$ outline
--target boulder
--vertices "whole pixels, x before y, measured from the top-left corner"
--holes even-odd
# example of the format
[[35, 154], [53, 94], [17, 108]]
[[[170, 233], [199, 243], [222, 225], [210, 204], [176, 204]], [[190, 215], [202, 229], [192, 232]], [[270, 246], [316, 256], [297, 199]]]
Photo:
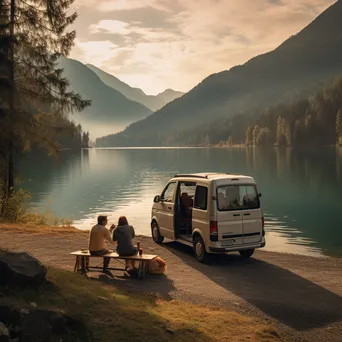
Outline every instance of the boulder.
[[5, 325], [1, 322], [0, 323], [0, 342], [9, 342], [10, 340], [10, 336], [9, 331]]
[[42, 285], [45, 281], [46, 271], [47, 273], [46, 267], [38, 260], [29, 254], [27, 253], [17, 253], [2, 251], [0, 251], [0, 285], [19, 287], [25, 287], [36, 288]]
[[52, 336], [63, 336], [67, 330], [67, 321], [65, 316], [57, 312], [46, 310], [35, 309], [29, 311], [29, 313], [22, 315], [20, 338], [20, 342], [29, 342], [33, 341], [38, 342], [42, 342], [49, 341]]
[[[38, 309], [26, 306], [27, 307], [20, 307], [16, 305], [8, 303], [0, 303], [0, 321], [4, 322], [9, 328], [9, 336], [13, 339], [22, 342], [51, 342], [64, 340], [64, 337], [73, 334], [78, 337], [80, 341], [87, 341], [87, 330], [81, 322], [59, 312], [51, 310]], [[1, 333], [0, 335], [0, 342], [6, 341], [8, 340], [1, 340]]]

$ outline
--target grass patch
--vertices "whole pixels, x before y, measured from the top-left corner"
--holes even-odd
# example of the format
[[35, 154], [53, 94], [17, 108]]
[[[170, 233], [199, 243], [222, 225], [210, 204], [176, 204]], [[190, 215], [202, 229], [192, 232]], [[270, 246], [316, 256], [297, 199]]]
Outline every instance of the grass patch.
[[77, 229], [71, 226], [60, 226], [40, 225], [32, 224], [10, 223], [0, 223], [0, 230], [7, 231], [14, 231], [18, 234], [23, 233], [30, 233], [40, 235], [49, 234], [53, 234], [57, 235], [59, 234], [63, 235], [68, 234], [88, 234], [90, 232]]
[[159, 341], [200, 341], [280, 341], [276, 330], [271, 326], [265, 325], [253, 318], [243, 316], [229, 311], [209, 308], [176, 301], [166, 301], [150, 296], [124, 292], [104, 283], [65, 271], [49, 268], [48, 273], [48, 279], [51, 283], [46, 285], [37, 292], [30, 291], [2, 290], [7, 298], [14, 302], [29, 303], [34, 302], [41, 308], [58, 310], [84, 323], [89, 332], [91, 341]]

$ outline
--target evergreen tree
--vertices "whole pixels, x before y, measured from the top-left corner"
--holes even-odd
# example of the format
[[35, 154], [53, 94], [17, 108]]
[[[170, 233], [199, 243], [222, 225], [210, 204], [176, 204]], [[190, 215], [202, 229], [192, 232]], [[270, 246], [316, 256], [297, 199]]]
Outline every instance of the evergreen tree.
[[227, 143], [227, 144], [229, 147], [233, 146], [233, 140], [232, 136], [229, 136]]
[[277, 123], [276, 138], [276, 144], [277, 146], [281, 144], [280, 143], [283, 135], [282, 120], [282, 118], [280, 115], [277, 119]]
[[75, 37], [75, 31], [67, 31], [68, 26], [74, 22], [77, 17], [76, 13], [68, 15], [68, 9], [74, 0], [1, 0], [0, 5], [1, 20], [0, 31], [0, 41], [10, 41], [9, 51], [0, 51], [0, 58], [7, 61], [9, 68], [8, 78], [10, 86], [7, 87], [8, 93], [0, 102], [2, 118], [0, 124], [0, 128], [8, 134], [2, 140], [7, 170], [5, 177], [6, 186], [9, 191], [13, 186], [13, 157], [14, 149], [38, 143], [48, 149], [50, 153], [58, 153], [59, 145], [51, 138], [52, 132], [60, 128], [51, 125], [48, 119], [52, 116], [63, 115], [76, 111], [80, 111], [91, 102], [85, 101], [77, 94], [68, 90], [69, 82], [62, 74], [63, 70], [56, 67], [59, 57], [68, 55]]
[[256, 125], [253, 130], [253, 145], [256, 146], [257, 146], [258, 142], [259, 134], [260, 136], [261, 131], [260, 127], [257, 125]]
[[342, 124], [341, 119], [342, 121], [341, 112], [341, 108], [340, 108], [337, 113], [336, 118], [336, 134], [337, 142], [339, 142], [339, 139], [342, 135]]
[[209, 147], [210, 145], [210, 139], [208, 134], [207, 134], [204, 139], [204, 145], [205, 147]]
[[292, 145], [292, 141], [291, 130], [289, 122], [288, 124], [287, 122], [285, 132], [286, 144], [287, 146], [291, 146]]
[[251, 126], [248, 126], [246, 133], [245, 145], [248, 146], [252, 145], [253, 143], [253, 132]]

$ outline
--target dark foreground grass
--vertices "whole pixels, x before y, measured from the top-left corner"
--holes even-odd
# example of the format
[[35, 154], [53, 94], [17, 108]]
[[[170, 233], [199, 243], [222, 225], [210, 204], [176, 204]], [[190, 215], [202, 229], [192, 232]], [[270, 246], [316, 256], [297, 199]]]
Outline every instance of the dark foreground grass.
[[82, 322], [86, 327], [87, 338], [78, 339], [74, 336], [74, 340], [103, 341], [147, 341], [151, 342], [170, 341], [261, 341], [280, 341], [276, 331], [272, 326], [266, 325], [253, 318], [242, 316], [234, 312], [193, 305], [188, 303], [175, 301], [165, 301], [154, 297], [123, 292], [112, 286], [69, 272], [50, 268], [48, 272], [49, 283], [37, 291], [19, 291], [11, 289], [1, 289], [6, 299], [19, 304], [28, 304], [35, 301], [38, 308], [57, 310]]

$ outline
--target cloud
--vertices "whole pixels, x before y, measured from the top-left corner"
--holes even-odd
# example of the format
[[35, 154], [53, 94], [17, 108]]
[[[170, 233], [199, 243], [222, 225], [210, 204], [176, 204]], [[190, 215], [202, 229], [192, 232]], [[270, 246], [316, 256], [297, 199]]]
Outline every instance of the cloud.
[[333, 0], [188, 0], [131, 0], [103, 1], [87, 0], [87, 5], [80, 6], [80, 18], [84, 10], [86, 22], [89, 22], [90, 5], [96, 3], [96, 17], [100, 18], [87, 27], [88, 36], [82, 35], [82, 39], [77, 42], [73, 57], [79, 57], [117, 75], [121, 79], [152, 93], [156, 93], [170, 87], [186, 91], [194, 86], [209, 74], [225, 70], [235, 65], [243, 63], [254, 56], [274, 49], [289, 37], [303, 28], [321, 12], [334, 2]]

